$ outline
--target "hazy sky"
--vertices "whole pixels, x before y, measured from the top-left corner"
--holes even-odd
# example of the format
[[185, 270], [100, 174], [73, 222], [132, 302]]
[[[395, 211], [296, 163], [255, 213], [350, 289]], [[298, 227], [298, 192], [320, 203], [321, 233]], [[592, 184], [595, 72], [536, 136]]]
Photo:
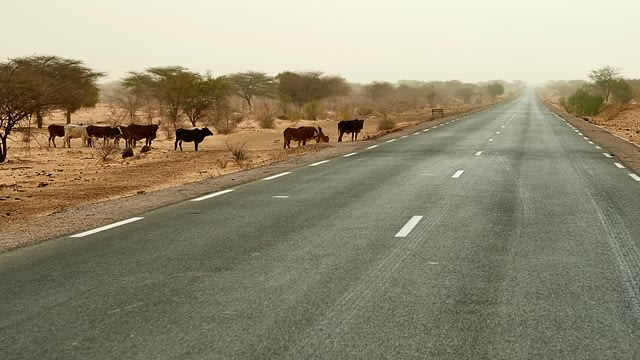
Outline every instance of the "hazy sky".
[[216, 76], [252, 70], [274, 75], [282, 71], [320, 71], [329, 75], [340, 75], [350, 82], [368, 83], [373, 81], [424, 80], [456, 80], [474, 82], [502, 79], [536, 83], [552, 80], [586, 79], [591, 70], [607, 65], [619, 68], [625, 78], [640, 78], [640, 0], [403, 0], [387, 1], [365, 0], [179, 0], [7, 0], [3, 6], [3, 18], [0, 22], [0, 62], [15, 57], [34, 55], [53, 55], [80, 60], [93, 69], [109, 74], [103, 81], [120, 79], [130, 71], [142, 71], [149, 67], [177, 65], [202, 73], [209, 70]]

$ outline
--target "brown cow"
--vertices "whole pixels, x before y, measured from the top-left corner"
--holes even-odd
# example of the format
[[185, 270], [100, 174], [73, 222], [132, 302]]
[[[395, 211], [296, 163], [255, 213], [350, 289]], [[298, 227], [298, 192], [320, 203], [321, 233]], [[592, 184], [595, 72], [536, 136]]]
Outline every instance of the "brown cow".
[[128, 137], [129, 141], [128, 140], [129, 145], [127, 146], [135, 147], [136, 141], [138, 140], [145, 139], [145, 145], [151, 146], [152, 140], [156, 138], [156, 134], [159, 127], [160, 126], [156, 124], [150, 125], [143, 125], [131, 124], [127, 126], [127, 128], [129, 135]]
[[323, 142], [324, 143], [328, 143], [329, 141], [329, 136], [325, 135], [322, 130], [321, 127], [318, 126], [318, 130], [317, 143]]
[[64, 137], [64, 126], [62, 125], [58, 125], [52, 124], [48, 126], [49, 137], [48, 146], [49, 148], [52, 142], [55, 148], [56, 147], [57, 147], [55, 143], [55, 137]]
[[304, 126], [296, 128], [286, 128], [283, 133], [284, 135], [284, 148], [290, 147], [290, 140], [298, 141], [298, 146], [300, 146], [300, 142], [302, 142], [302, 145], [306, 145], [306, 141], [315, 138], [318, 142], [318, 131], [315, 127], [307, 126]]

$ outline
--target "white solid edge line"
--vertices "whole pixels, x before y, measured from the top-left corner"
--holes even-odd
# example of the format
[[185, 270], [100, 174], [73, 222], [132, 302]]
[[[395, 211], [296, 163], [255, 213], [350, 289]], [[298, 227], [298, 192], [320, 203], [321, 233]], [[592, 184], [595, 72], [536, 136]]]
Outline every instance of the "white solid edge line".
[[291, 174], [291, 172], [285, 172], [278, 174], [264, 178], [263, 180], [272, 180], [280, 177], [285, 176], [289, 174]]
[[635, 174], [631, 173], [628, 175], [636, 181], [640, 182], [640, 176], [639, 176]]
[[324, 164], [329, 162], [331, 160], [322, 160], [324, 161], [320, 161], [309, 165], [311, 167], [313, 167]]
[[73, 235], [72, 235], [68, 237], [74, 238], [78, 238], [83, 237], [120, 226], [137, 221], [144, 219], [144, 217], [134, 217], [132, 218], [131, 218], [114, 223], [97, 228], [80, 233]]
[[464, 172], [464, 170], [459, 170], [451, 177], [454, 178], [459, 178]]
[[396, 237], [406, 237], [413, 229], [423, 217], [424, 216], [413, 216], [400, 230], [395, 236]]
[[342, 156], [343, 158], [344, 156], [344, 158], [353, 156], [357, 154], [356, 152], [352, 152], [354, 153], [350, 153]]
[[224, 190], [213, 193], [196, 198], [189, 200], [195, 202], [201, 201], [218, 196], [234, 191], [233, 189], [226, 189], [228, 190]]

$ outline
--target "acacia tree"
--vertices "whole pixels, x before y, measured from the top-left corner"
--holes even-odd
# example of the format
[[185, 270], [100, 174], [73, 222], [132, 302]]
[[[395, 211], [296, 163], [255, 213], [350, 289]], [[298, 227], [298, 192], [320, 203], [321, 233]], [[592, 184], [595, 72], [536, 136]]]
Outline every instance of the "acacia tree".
[[180, 113], [188, 96], [196, 92], [199, 75], [179, 66], [171, 66], [169, 67], [157, 67], [146, 69], [146, 73], [142, 73], [130, 72], [130, 75], [124, 79], [123, 85], [130, 88], [144, 89], [148, 89], [151, 95], [159, 104], [161, 108], [165, 110], [165, 114], [175, 130], [180, 123]]
[[234, 93], [246, 101], [250, 111], [252, 111], [252, 98], [260, 96], [272, 96], [275, 92], [275, 78], [268, 76], [264, 73], [252, 71], [232, 74], [227, 77], [233, 87]]
[[129, 114], [131, 122], [134, 124], [139, 102], [141, 107], [145, 107], [147, 122], [151, 123], [153, 117], [154, 99], [153, 91], [154, 85], [154, 81], [149, 74], [130, 72], [128, 76], [122, 80], [122, 86], [126, 93], [126, 99], [120, 99], [125, 102], [124, 107]]
[[196, 81], [196, 85], [191, 93], [186, 94], [182, 110], [189, 120], [191, 124], [195, 127], [198, 120], [206, 116], [209, 110], [216, 110], [227, 106], [227, 100], [231, 91], [231, 86], [226, 77], [221, 77], [215, 78], [209, 73], [204, 76], [202, 76]]
[[7, 139], [14, 127], [27, 118], [37, 110], [39, 106], [49, 102], [52, 94], [46, 87], [47, 81], [43, 81], [41, 74], [18, 59], [14, 59], [0, 65], [0, 163], [5, 162], [7, 155]]
[[503, 94], [504, 92], [504, 86], [497, 82], [492, 83], [486, 86], [487, 91], [491, 97], [492, 99], [492, 103], [494, 103], [497, 97]]
[[79, 60], [61, 58], [61, 57], [45, 55], [17, 58], [11, 60], [40, 80], [40, 88], [47, 88], [51, 90], [46, 98], [40, 97], [35, 97], [36, 104], [35, 113], [37, 126], [42, 129], [43, 123], [43, 114], [54, 109], [61, 109], [65, 111], [67, 123], [71, 123], [71, 114], [83, 107], [93, 107], [98, 102], [99, 90], [96, 83], [98, 78], [103, 77], [104, 73], [94, 71], [86, 66]]
[[364, 89], [367, 95], [375, 102], [382, 99], [386, 98], [393, 94], [395, 90], [394, 86], [388, 82], [373, 82], [365, 86]]
[[279, 82], [278, 89], [281, 99], [287, 102], [291, 102], [296, 106], [298, 110], [305, 104], [312, 101], [318, 101], [328, 97], [345, 95], [349, 93], [350, 89], [344, 78], [333, 76], [323, 76], [321, 72], [287, 72], [279, 73], [276, 78]]
[[596, 70], [592, 70], [590, 74], [589, 73], [589, 78], [594, 82], [594, 86], [601, 91], [604, 98], [604, 103], [608, 104], [611, 93], [613, 89], [616, 85], [616, 82], [621, 79], [620, 75], [618, 70], [610, 66], [604, 66]]

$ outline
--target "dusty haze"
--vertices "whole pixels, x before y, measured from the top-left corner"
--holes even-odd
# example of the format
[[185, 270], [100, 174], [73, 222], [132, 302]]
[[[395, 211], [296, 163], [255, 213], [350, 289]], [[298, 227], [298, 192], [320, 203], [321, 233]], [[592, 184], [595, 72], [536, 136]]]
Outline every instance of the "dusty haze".
[[498, 0], [448, 0], [444, 1], [398, 0], [391, 2], [374, 2], [362, 0], [327, 0], [323, 1], [277, 0], [268, 1], [248, 0], [185, 0], [177, 2], [150, 0], [59, 0], [21, 0], [4, 3], [5, 18], [0, 23], [0, 33], [4, 34], [0, 59], [33, 55], [53, 55], [81, 60], [92, 69], [108, 73], [104, 81], [121, 79], [129, 71], [141, 71], [148, 67], [178, 65], [202, 73], [209, 70], [216, 76], [251, 70], [274, 75], [284, 70], [295, 71], [315, 70], [344, 77], [350, 82], [413, 80], [455, 80], [474, 82], [502, 79], [510, 81], [521, 80], [533, 84], [551, 80], [585, 79], [591, 70], [607, 65], [619, 68], [625, 78], [640, 78], [640, 48], [634, 44], [640, 34], [637, 24], [640, 2], [624, 0], [548, 0], [526, 1]]

